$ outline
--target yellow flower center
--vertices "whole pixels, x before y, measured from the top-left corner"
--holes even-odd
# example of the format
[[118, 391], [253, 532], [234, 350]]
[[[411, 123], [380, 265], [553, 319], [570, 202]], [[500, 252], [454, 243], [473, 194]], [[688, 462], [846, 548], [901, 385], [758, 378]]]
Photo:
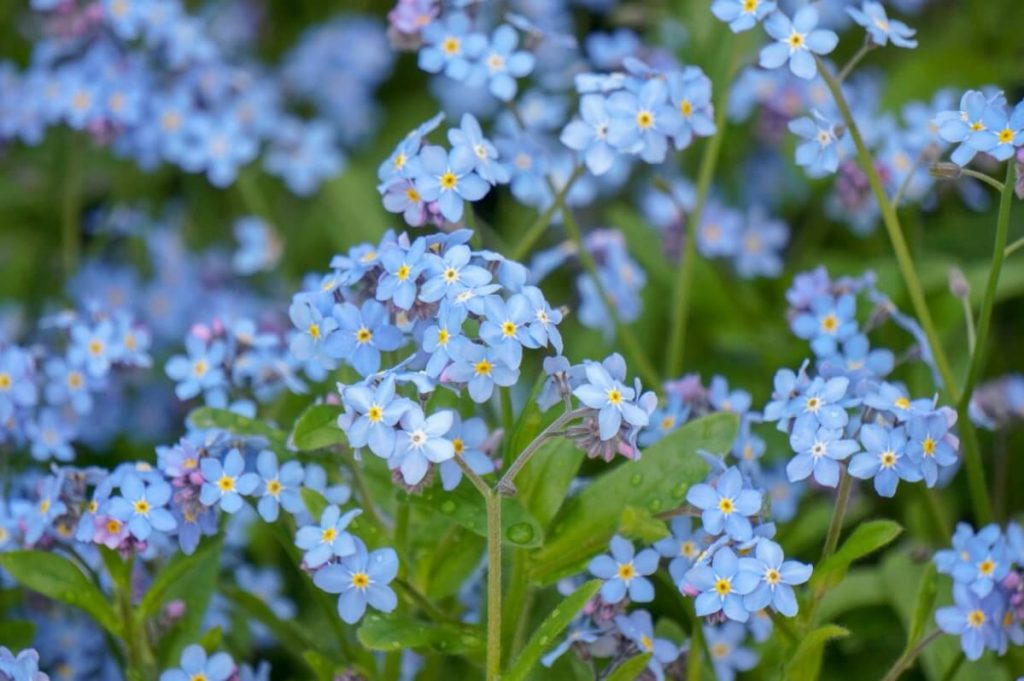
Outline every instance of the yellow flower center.
[[444, 53], [450, 57], [459, 53], [461, 48], [461, 44], [459, 39], [455, 37], [449, 36], [442, 42], [442, 49]]
[[759, 0], [744, 0], [743, 5], [743, 12], [750, 13], [754, 12], [757, 8]]
[[714, 590], [719, 596], [724, 597], [732, 593], [731, 582], [728, 578], [718, 577], [714, 585]]
[[607, 391], [607, 395], [608, 403], [615, 406], [620, 405], [623, 399], [622, 394], [617, 388], [612, 388]]
[[838, 327], [838, 318], [834, 313], [830, 313], [821, 320], [821, 328], [826, 332], [830, 334], [835, 333]]
[[[723, 658], [727, 656], [730, 650], [729, 646], [724, 643], [716, 643], [711, 646], [711, 655], [717, 659]], [[753, 0], [747, 0], [747, 2], [751, 2]]]
[[642, 130], [646, 130], [653, 126], [655, 119], [654, 114], [648, 110], [641, 110], [636, 115], [636, 122], [638, 127]]
[[773, 586], [777, 584], [781, 581], [781, 576], [778, 570], [773, 568], [769, 568], [765, 573], [764, 578], [766, 583]]
[[76, 371], [73, 371], [68, 374], [67, 381], [68, 385], [71, 389], [76, 390], [82, 387], [83, 381], [83, 377], [81, 373]]
[[223, 474], [217, 482], [217, 487], [223, 492], [229, 492], [234, 490], [235, 486], [235, 480], [233, 477]]
[[973, 628], [980, 628], [986, 621], [986, 616], [982, 610], [976, 609], [968, 613], [967, 618], [967, 625]]
[[894, 406], [900, 409], [905, 410], [909, 409], [910, 405], [910, 401], [905, 397], [899, 397], [894, 402]]
[[887, 469], [892, 468], [895, 464], [897, 459], [897, 455], [892, 451], [884, 451], [880, 456], [881, 467]]
[[491, 374], [492, 369], [493, 365], [486, 359], [482, 359], [474, 365], [474, 370], [477, 375], [488, 376]]
[[100, 355], [103, 351], [104, 346], [102, 342], [97, 340], [91, 340], [88, 345], [88, 349], [91, 354], [95, 356]]
[[143, 499], [139, 499], [134, 502], [134, 509], [136, 513], [143, 516], [148, 515], [151, 508], [147, 500]]
[[979, 564], [978, 567], [979, 574], [983, 576], [991, 576], [994, 572], [996, 568], [996, 563], [991, 558], [987, 558]]
[[182, 122], [181, 117], [177, 112], [166, 112], [161, 118], [161, 125], [166, 131], [173, 132], [180, 128]]
[[718, 505], [719, 509], [723, 514], [728, 515], [732, 514], [735, 509], [734, 503], [732, 499], [727, 497], [724, 497], [719, 500]]
[[396, 273], [396, 277], [403, 282], [407, 280], [411, 274], [411, 268], [407, 264], [403, 263], [399, 268]]
[[653, 642], [651, 638], [645, 634], [641, 634], [641, 646], [645, 651], [649, 652], [653, 650]]
[[696, 546], [693, 541], [688, 540], [681, 543], [680, 548], [680, 555], [681, 555], [687, 558], [692, 558], [696, 553]]
[[355, 333], [356, 339], [359, 344], [364, 344], [368, 343], [372, 340], [373, 334], [368, 328], [364, 327], [360, 327]]
[[356, 572], [352, 574], [351, 582], [353, 586], [361, 590], [367, 588], [369, 585], [370, 580], [368, 575], [363, 572]]
[[985, 130], [985, 125], [979, 120], [969, 124], [972, 131], [976, 132]]
[[190, 676], [189, 681], [208, 681], [208, 678], [204, 672], [198, 672]]
[[624, 581], [630, 581], [636, 574], [633, 564], [631, 563], [623, 563], [618, 565], [617, 576]]
[[674, 427], [675, 423], [675, 418], [672, 416], [667, 416], [662, 419], [660, 425], [661, 429], [666, 431]]
[[492, 72], [497, 72], [503, 70], [505, 66], [505, 60], [503, 56], [496, 53], [492, 53], [487, 60], [488, 69]]
[[689, 118], [693, 113], [693, 104], [687, 99], [683, 99], [680, 104], [680, 111], [684, 117]]
[[799, 49], [804, 46], [805, 40], [805, 36], [802, 34], [794, 30], [786, 40], [792, 51], [793, 50]]
[[395, 157], [393, 161], [394, 167], [399, 170], [403, 168], [407, 160], [406, 154], [399, 152]]
[[42, 499], [39, 504], [39, 509], [40, 513], [45, 515], [49, 510], [51, 506], [51, 503], [49, 499]]
[[464, 442], [461, 438], [454, 438], [452, 441], [454, 451], [457, 456], [461, 456], [463, 452], [465, 447]]
[[137, 342], [133, 334], [126, 334], [123, 340], [123, 343], [126, 349], [130, 351], [134, 351], [137, 346]]
[[282, 485], [279, 480], [274, 479], [267, 482], [266, 487], [266, 492], [275, 498], [279, 496], [282, 490]]
[[208, 366], [205, 360], [197, 360], [193, 366], [193, 373], [198, 377], [203, 377], [208, 370]]
[[106, 524], [106, 529], [108, 534], [116, 534], [120, 532], [122, 528], [121, 522], [115, 519], [109, 518]]
[[334, 528], [327, 528], [322, 531], [322, 543], [332, 543], [337, 537], [337, 530]]
[[1015, 135], [1013, 130], [1006, 128], [999, 132], [998, 139], [1001, 144], [1008, 144], [1013, 142]]
[[923, 440], [922, 445], [922, 450], [924, 455], [929, 457], [934, 456], [936, 445], [935, 441], [930, 435]]
[[515, 336], [517, 329], [516, 324], [510, 320], [506, 320], [502, 325], [502, 333], [506, 338], [510, 338]]
[[458, 282], [459, 276], [458, 272], [455, 268], [449, 267], [444, 270], [443, 277], [448, 284]]
[[438, 330], [437, 340], [440, 347], [446, 347], [450, 339], [450, 333], [445, 329], [442, 328]]
[[451, 190], [456, 188], [458, 179], [456, 175], [452, 171], [447, 171], [441, 176], [440, 181], [441, 187], [446, 190]]
[[410, 186], [406, 189], [406, 193], [407, 197], [411, 202], [415, 203], [419, 203], [421, 200], [421, 196], [415, 188]]
[[381, 421], [383, 416], [383, 411], [381, 407], [376, 404], [372, 404], [368, 411], [367, 416], [368, 420], [372, 423], [376, 423]]
[[8, 373], [2, 372], [4, 373], [0, 373], [0, 390], [7, 390], [11, 387], [12, 383], [11, 377]]
[[96, 500], [91, 500], [87, 506], [87, 512], [95, 514], [98, 510], [99, 505]]

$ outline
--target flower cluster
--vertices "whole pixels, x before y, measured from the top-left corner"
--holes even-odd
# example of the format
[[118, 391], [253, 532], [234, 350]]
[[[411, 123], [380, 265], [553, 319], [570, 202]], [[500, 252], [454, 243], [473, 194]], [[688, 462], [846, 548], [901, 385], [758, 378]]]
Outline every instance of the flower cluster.
[[942, 632], [960, 637], [962, 650], [969, 660], [977, 660], [987, 648], [1004, 655], [1009, 644], [1024, 645], [1024, 530], [1016, 523], [1010, 523], [1005, 530], [994, 524], [988, 525], [975, 532], [970, 525], [959, 523], [952, 538], [952, 548], [935, 552], [934, 561], [939, 573], [952, 576], [954, 605], [940, 608], [935, 612], [935, 619]]
[[978, 153], [984, 153], [999, 161], [1005, 161], [1015, 156], [1019, 148], [1024, 147], [1024, 101], [1020, 102], [1011, 110], [1008, 106], [1005, 94], [1001, 91], [985, 92], [970, 89], [961, 96], [958, 108], [939, 112], [933, 120], [942, 139], [949, 143], [958, 145], [951, 155], [952, 161], [961, 167], [970, 163]]
[[[900, 480], [914, 482], [922, 480], [930, 487], [948, 479], [957, 466], [959, 441], [952, 431], [957, 413], [949, 407], [938, 407], [933, 399], [911, 399], [903, 387], [885, 380], [894, 367], [894, 356], [889, 350], [870, 348], [867, 333], [889, 318], [914, 336], [921, 359], [931, 362], [927, 342], [916, 323], [902, 315], [874, 286], [873, 276], [832, 282], [823, 268], [797, 277], [789, 293], [791, 330], [799, 337], [809, 342], [816, 357], [815, 373], [806, 362], [797, 373], [784, 368], [776, 374], [772, 399], [765, 409], [765, 420], [777, 422], [779, 430], [787, 433], [795, 455], [786, 468], [790, 480], [802, 480], [812, 476], [819, 485], [836, 488], [846, 461], [848, 474], [861, 479], [872, 479], [879, 496], [892, 497]], [[857, 319], [857, 301], [861, 293], [876, 305], [865, 325]]]

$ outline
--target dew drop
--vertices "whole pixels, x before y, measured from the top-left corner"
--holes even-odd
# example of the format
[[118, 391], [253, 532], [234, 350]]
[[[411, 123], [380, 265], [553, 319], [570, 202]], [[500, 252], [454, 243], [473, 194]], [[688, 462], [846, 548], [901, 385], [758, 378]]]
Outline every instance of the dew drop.
[[648, 507], [652, 512], [658, 512], [662, 507], [662, 503], [660, 499], [654, 498], [649, 502]]
[[643, 481], [644, 477], [641, 473], [636, 473], [631, 477], [630, 482], [633, 486], [639, 486]]
[[507, 535], [509, 540], [514, 543], [521, 544], [527, 543], [533, 539], [534, 535], [534, 530], [529, 524], [525, 523], [517, 523], [508, 528]]
[[674, 499], [680, 499], [684, 498], [686, 494], [688, 489], [686, 484], [680, 484], [672, 490], [671, 495]]
[[446, 514], [451, 514], [456, 510], [456, 505], [454, 501], [450, 500], [447, 500], [442, 503], [440, 507], [442, 512]]
[[549, 641], [549, 637], [545, 636], [542, 636], [539, 640], [540, 644], [543, 645], [547, 645]]

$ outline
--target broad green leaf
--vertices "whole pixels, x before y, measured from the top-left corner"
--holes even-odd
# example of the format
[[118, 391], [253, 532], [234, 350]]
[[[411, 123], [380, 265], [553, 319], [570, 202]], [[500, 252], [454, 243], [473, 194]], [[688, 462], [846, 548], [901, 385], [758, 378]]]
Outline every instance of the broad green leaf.
[[620, 519], [618, 533], [632, 540], [637, 540], [647, 544], [651, 544], [672, 534], [664, 521], [654, 517], [652, 513], [646, 509], [628, 505], [624, 510]]
[[194, 427], [201, 428], [214, 428], [221, 429], [238, 436], [247, 437], [261, 437], [268, 440], [270, 444], [280, 449], [285, 449], [286, 434], [282, 431], [271, 426], [259, 420], [246, 417], [228, 410], [209, 407], [201, 407], [192, 411], [187, 418]]
[[697, 454], [698, 449], [717, 454], [726, 453], [734, 438], [739, 424], [735, 414], [717, 413], [686, 424], [648, 448], [639, 461], [625, 462], [599, 476], [578, 495], [567, 501], [555, 518], [545, 545], [533, 555], [531, 578], [539, 584], [549, 584], [564, 576], [578, 571], [588, 559], [605, 548], [612, 535], [617, 531], [622, 514], [627, 506], [635, 506], [656, 513], [671, 511], [683, 505], [689, 487], [704, 478], [708, 466]]
[[621, 663], [609, 674], [603, 677], [606, 681], [635, 681], [643, 672], [646, 668], [651, 657], [651, 653], [646, 653], [629, 658]]
[[74, 563], [53, 553], [31, 550], [24, 550], [0, 554], [0, 565], [8, 571], [15, 580], [23, 586], [47, 597], [82, 609], [107, 631], [119, 638], [123, 633], [121, 623], [112, 605], [104, 595]]
[[538, 449], [516, 479], [517, 497], [526, 509], [530, 511], [543, 526], [547, 527], [565, 500], [567, 491], [572, 481], [576, 476], [585, 455], [569, 439], [558, 437], [546, 441]]
[[486, 539], [459, 525], [452, 525], [428, 554], [420, 554], [419, 560], [413, 561], [417, 570], [423, 565], [422, 583], [426, 583], [425, 592], [428, 598], [440, 600], [456, 594], [471, 574], [479, 567], [482, 555], [486, 547]]
[[862, 523], [856, 527], [850, 536], [843, 543], [839, 550], [815, 569], [814, 584], [830, 586], [840, 582], [850, 564], [877, 551], [895, 540], [902, 532], [901, 526], [897, 523], [887, 520], [875, 520]]
[[[433, 486], [420, 495], [408, 495], [407, 499], [415, 505], [431, 509], [483, 537], [487, 537], [487, 518], [485, 501], [479, 492], [467, 481], [451, 491], [445, 491], [437, 486]], [[504, 497], [502, 501], [502, 537], [503, 543], [526, 548], [538, 547], [542, 542], [544, 534], [543, 529], [536, 519], [513, 497]]]
[[266, 602], [254, 595], [235, 586], [222, 585], [221, 592], [245, 615], [258, 621], [265, 626], [275, 636], [285, 649], [293, 651], [317, 650], [323, 653], [330, 652], [318, 638], [307, 633], [305, 629], [293, 620], [285, 620], [278, 617]]
[[221, 646], [223, 639], [223, 629], [219, 626], [215, 626], [204, 632], [197, 642], [201, 645], [208, 655], [215, 653]]
[[322, 514], [329, 504], [325, 497], [319, 492], [307, 487], [301, 487], [300, 494], [302, 499], [311, 516], [318, 522]]
[[157, 574], [138, 606], [139, 616], [143, 619], [147, 619], [159, 614], [161, 608], [169, 599], [176, 583], [187, 575], [198, 566], [208, 563], [218, 562], [222, 544], [219, 538], [204, 543], [190, 556], [180, 553], [176, 554]]
[[11, 620], [10, 619], [0, 621], [0, 643], [15, 652], [31, 646], [34, 640], [36, 625], [34, 622], [21, 620]]
[[[174, 578], [166, 578], [166, 586], [160, 588], [161, 594], [152, 596], [149, 610], [155, 613], [160, 606], [156, 602], [164, 603], [175, 600], [184, 601], [186, 613], [163, 636], [158, 647], [158, 657], [164, 668], [178, 660], [183, 649], [198, 638], [209, 603], [215, 589], [219, 573], [222, 537], [218, 536], [207, 540], [205, 545], [201, 544], [193, 556], [200, 556], [183, 569], [176, 568]], [[176, 559], [164, 571], [170, 570]]]
[[925, 628], [931, 621], [937, 593], [937, 570], [933, 561], [927, 561], [918, 589], [909, 625], [906, 649], [908, 651], [915, 646], [924, 634]]
[[316, 675], [317, 681], [333, 681], [335, 678], [335, 665], [325, 656], [313, 650], [305, 650], [302, 655], [305, 661], [314, 671]]
[[107, 570], [111, 577], [114, 584], [119, 591], [123, 592], [131, 588], [131, 578], [132, 564], [121, 557], [119, 553], [101, 545], [99, 548], [101, 557]]
[[819, 621], [831, 621], [848, 612], [859, 608], [886, 605], [888, 601], [882, 579], [876, 566], [868, 568], [851, 568], [841, 582], [827, 591], [822, 598], [818, 614]]
[[395, 651], [407, 648], [450, 655], [476, 655], [484, 650], [484, 634], [478, 627], [457, 623], [438, 624], [401, 616], [392, 616], [368, 615], [357, 633], [358, 641], [371, 650], [384, 651]]
[[786, 668], [786, 680], [791, 681], [814, 681], [818, 679], [825, 646], [829, 641], [849, 635], [849, 630], [833, 624], [827, 624], [812, 631], [801, 640]]
[[289, 442], [300, 451], [307, 451], [319, 449], [346, 442], [345, 434], [337, 425], [337, 417], [342, 411], [340, 407], [332, 405], [321, 404], [311, 406], [300, 415], [294, 426], [289, 438]]
[[601, 580], [592, 580], [583, 584], [561, 602], [556, 608], [552, 610], [531, 637], [523, 650], [517, 657], [514, 664], [503, 677], [504, 681], [523, 681], [531, 670], [544, 654], [557, 643], [557, 639], [591, 598], [597, 593], [601, 586]]

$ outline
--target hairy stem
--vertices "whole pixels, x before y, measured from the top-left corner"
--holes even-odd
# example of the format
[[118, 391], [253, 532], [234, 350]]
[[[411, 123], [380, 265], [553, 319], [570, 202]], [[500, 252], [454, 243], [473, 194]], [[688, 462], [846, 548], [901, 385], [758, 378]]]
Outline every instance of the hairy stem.
[[501, 672], [502, 646], [501, 633], [502, 623], [501, 538], [501, 497], [496, 491], [488, 490], [485, 496], [487, 515], [487, 538], [488, 558], [487, 581], [487, 630], [486, 681], [499, 681]]
[[882, 681], [896, 681], [905, 671], [909, 669], [926, 647], [940, 636], [942, 632], [936, 629], [925, 636], [912, 648], [899, 657], [882, 679]]
[[585, 408], [564, 412], [549, 425], [521, 452], [499, 481], [496, 488], [499, 493], [507, 495], [515, 495], [514, 479], [544, 441], [554, 436], [567, 424], [573, 420], [582, 416], [586, 412]]

